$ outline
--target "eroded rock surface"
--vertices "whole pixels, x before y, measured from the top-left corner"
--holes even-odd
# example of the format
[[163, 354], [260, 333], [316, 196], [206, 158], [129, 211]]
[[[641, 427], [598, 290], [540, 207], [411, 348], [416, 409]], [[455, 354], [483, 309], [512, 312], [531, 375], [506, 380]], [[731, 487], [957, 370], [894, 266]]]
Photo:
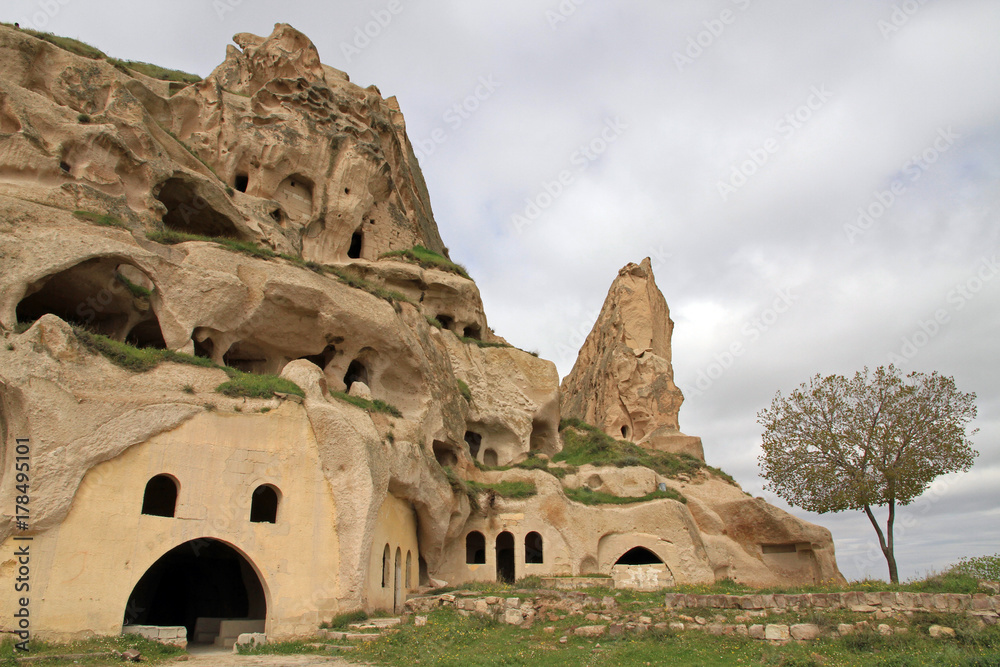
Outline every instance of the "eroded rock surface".
[[648, 257], [640, 264], [631, 263], [620, 270], [609, 291], [595, 325], [584, 343], [574, 367], [562, 384], [563, 416], [575, 417], [598, 426], [611, 436], [630, 440], [650, 449], [692, 455], [704, 460], [701, 439], [685, 435], [679, 431], [678, 413], [684, 397], [674, 382], [671, 361], [671, 340], [673, 325], [665, 299], [655, 283], [650, 261]]
[[[123, 623], [158, 624], [157, 581], [172, 581], [204, 618], [248, 619], [274, 638], [308, 635], [335, 614], [355, 609], [401, 609], [405, 594], [438, 584], [540, 575], [614, 574], [619, 581], [704, 583], [723, 576], [761, 585], [838, 578], [830, 533], [756, 500], [710, 469], [671, 478], [639, 465], [569, 467], [561, 462], [560, 417], [575, 416], [651, 450], [701, 455], [701, 441], [679, 433], [677, 415], [682, 399], [670, 369], [671, 321], [647, 261], [623, 268], [562, 392], [555, 364], [510, 346], [489, 328], [476, 284], [448, 262], [397, 104], [322, 63], [311, 41], [281, 23], [268, 38], [239, 33], [221, 65], [205, 80], [184, 86], [71, 53], [18, 30], [0, 27], [0, 408], [3, 576], [15, 573], [14, 537], [33, 538], [37, 636], [59, 638], [118, 633]], [[210, 609], [199, 591], [186, 589], [175, 572], [204, 566], [242, 592]], [[30, 520], [18, 525], [14, 500], [22, 496], [14, 462], [21, 446], [30, 449]], [[229, 378], [272, 385], [279, 376], [302, 392], [219, 393]], [[584, 504], [566, 494], [586, 488], [626, 503]], [[417, 247], [439, 255], [430, 263], [385, 253]], [[14, 604], [8, 595], [0, 603], [0, 629], [10, 630]], [[664, 486], [684, 495], [638, 502]], [[180, 617], [168, 625], [187, 625], [192, 642], [202, 626]], [[106, 336], [101, 353], [88, 331]]]

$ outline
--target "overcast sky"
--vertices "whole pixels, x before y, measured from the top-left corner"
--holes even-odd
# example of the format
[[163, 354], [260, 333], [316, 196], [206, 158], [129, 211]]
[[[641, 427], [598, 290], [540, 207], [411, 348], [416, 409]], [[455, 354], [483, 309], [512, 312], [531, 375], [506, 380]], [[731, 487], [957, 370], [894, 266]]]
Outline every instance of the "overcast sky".
[[[901, 359], [905, 369], [954, 375], [960, 390], [978, 393], [978, 460], [971, 473], [947, 477], [900, 515], [897, 552], [901, 578], [917, 577], [967, 556], [1000, 553], [1000, 380], [997, 345], [1000, 328], [1000, 39], [1000, 4], [993, 0], [672, 0], [665, 2], [574, 0], [331, 1], [173, 0], [169, 3], [102, 0], [6, 0], [2, 19], [82, 39], [112, 55], [207, 74], [224, 58], [226, 44], [237, 31], [268, 35], [275, 22], [288, 22], [313, 39], [324, 62], [348, 72], [354, 82], [397, 97], [427, 180], [438, 225], [454, 260], [466, 265], [481, 289], [490, 325], [513, 344], [553, 360], [565, 377], [619, 267], [649, 255], [676, 324], [672, 350], [676, 380], [688, 396], [679, 416], [684, 432], [703, 437], [707, 460], [733, 474], [747, 491], [774, 501], [757, 474], [760, 432], [755, 416], [779, 390], [787, 392], [814, 374], [847, 373]], [[888, 577], [870, 525], [861, 513], [818, 516], [791, 510], [834, 530], [839, 566], [848, 578]]]

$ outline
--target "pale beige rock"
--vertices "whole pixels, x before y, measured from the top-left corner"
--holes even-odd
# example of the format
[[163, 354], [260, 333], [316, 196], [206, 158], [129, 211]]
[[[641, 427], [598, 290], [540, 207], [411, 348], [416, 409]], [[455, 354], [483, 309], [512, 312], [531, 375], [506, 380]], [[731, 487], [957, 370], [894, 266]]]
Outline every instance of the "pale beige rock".
[[[321, 63], [313, 43], [281, 23], [268, 38], [239, 33], [221, 65], [204, 81], [187, 86], [124, 72], [105, 61], [84, 59], [16, 30], [0, 26], [0, 423], [5, 452], [24, 437], [32, 444], [31, 530], [46, 560], [36, 561], [48, 593], [33, 599], [36, 636], [62, 639], [119, 632], [127, 602], [142, 576], [165, 552], [191, 541], [212, 540], [233, 546], [264, 582], [267, 638], [278, 640], [305, 634], [336, 614], [361, 608], [402, 611], [405, 595], [430, 587], [496, 579], [504, 557], [515, 577], [600, 574], [623, 586], [654, 588], [676, 583], [707, 583], [724, 576], [764, 585], [838, 578], [829, 533], [752, 498], [712, 473], [670, 480], [640, 466], [617, 468], [585, 466], [562, 480], [541, 470], [487, 468], [550, 460], [561, 451], [560, 416], [579, 416], [647, 448], [701, 455], [701, 441], [678, 432], [677, 414], [682, 398], [671, 377], [669, 314], [648, 262], [623, 268], [561, 397], [556, 365], [505, 344], [488, 326], [478, 287], [465, 276], [380, 255], [420, 245], [446, 255], [397, 102]], [[142, 373], [122, 369], [83, 344], [69, 324], [86, 326], [115, 340], [191, 354], [253, 374], [278, 374], [303, 390], [267, 398], [231, 398], [215, 391], [228, 377], [224, 370], [167, 361]], [[589, 506], [569, 500], [566, 488], [582, 487], [639, 498], [661, 484], [680, 490], [690, 503], [666, 499], [620, 506]], [[156, 474], [175, 475], [180, 489], [174, 518], [141, 514], [143, 486]], [[274, 523], [248, 522], [250, 493], [265, 483], [283, 493]], [[532, 623], [536, 609], [489, 599], [462, 603], [464, 613], [488, 611], [513, 624]], [[287, 257], [238, 252], [208, 238], [171, 245], [155, 241], [163, 230], [248, 241]], [[537, 493], [519, 500], [463, 488], [463, 479], [481, 483], [530, 482]], [[14, 521], [9, 512], [0, 527], [1, 572], [12, 572]], [[335, 396], [336, 392], [390, 404], [399, 415], [367, 411]], [[17, 495], [11, 466], [0, 472], [0, 497], [9, 509]], [[112, 216], [121, 224], [101, 225], [73, 211]], [[618, 563], [636, 549], [659, 562]], [[475, 531], [482, 534], [482, 563], [466, 538]], [[0, 599], [0, 618], [13, 619], [10, 596]]]
[[935, 638], [954, 637], [956, 633], [954, 629], [949, 627], [938, 625], [931, 625], [928, 629], [928, 633], [930, 637]]
[[598, 426], [613, 437], [627, 439], [651, 449], [681, 453], [704, 458], [700, 439], [687, 436], [679, 432], [678, 413], [684, 397], [674, 383], [671, 362], [671, 338], [673, 326], [666, 303], [654, 280], [650, 261], [647, 257], [640, 265], [630, 264], [621, 269], [610, 289], [596, 323], [581, 349], [573, 369], [563, 382], [562, 408], [564, 416], [575, 417]]
[[805, 641], [818, 639], [821, 635], [821, 630], [819, 626], [814, 624], [795, 624], [790, 626], [789, 633], [791, 638], [797, 640]]

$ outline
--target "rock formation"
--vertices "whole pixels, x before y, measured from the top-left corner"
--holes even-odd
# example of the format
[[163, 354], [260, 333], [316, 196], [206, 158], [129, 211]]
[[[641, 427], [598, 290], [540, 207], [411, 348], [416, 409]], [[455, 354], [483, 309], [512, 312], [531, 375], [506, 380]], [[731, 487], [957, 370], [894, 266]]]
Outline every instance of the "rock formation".
[[562, 410], [564, 415], [597, 425], [612, 437], [621, 437], [653, 450], [688, 454], [704, 460], [701, 439], [685, 435], [679, 432], [678, 414], [684, 396], [674, 383], [671, 362], [671, 341], [673, 326], [665, 299], [655, 283], [649, 257], [638, 265], [632, 263], [621, 269], [610, 289], [594, 326], [583, 345], [573, 369], [562, 383]]
[[[228, 643], [233, 633], [266, 631], [271, 638], [310, 635], [323, 620], [352, 609], [400, 609], [406, 594], [436, 583], [590, 573], [649, 583], [707, 582], [723, 575], [760, 585], [838, 577], [830, 533], [751, 498], [718, 473], [696, 462], [681, 476], [635, 449], [615, 463], [569, 465], [566, 438], [583, 437], [580, 424], [560, 433], [560, 389], [555, 364], [510, 346], [489, 328], [476, 284], [447, 258], [397, 104], [322, 63], [310, 40], [281, 23], [268, 38], [241, 33], [211, 76], [190, 85], [154, 79], [108, 59], [85, 57], [13, 28], [0, 27], [0, 478], [0, 571], [7, 582], [18, 569], [14, 544], [31, 543], [33, 631], [55, 639], [120, 632], [124, 624], [185, 627], [188, 640]], [[679, 395], [670, 378], [669, 319], [647, 264], [623, 269], [598, 337], [589, 341], [567, 386], [566, 409], [652, 448], [676, 450]], [[0, 630], [14, 630], [12, 596], [1, 596]], [[624, 504], [586, 504], [596, 491]], [[15, 464], [23, 454], [29, 467], [19, 478]], [[14, 509], [26, 496], [27, 520]], [[603, 389], [602, 373], [617, 380]]]

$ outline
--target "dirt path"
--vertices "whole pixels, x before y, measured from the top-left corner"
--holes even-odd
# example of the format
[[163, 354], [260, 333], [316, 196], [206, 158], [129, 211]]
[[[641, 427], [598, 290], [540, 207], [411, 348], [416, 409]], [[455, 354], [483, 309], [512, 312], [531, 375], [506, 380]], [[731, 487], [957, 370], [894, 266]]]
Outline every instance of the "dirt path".
[[342, 658], [322, 655], [239, 655], [221, 651], [192, 654], [187, 660], [181, 661], [175, 660], [163, 664], [174, 665], [181, 667], [305, 667], [315, 665], [327, 665], [331, 667], [369, 667], [361, 663], [351, 662]]

